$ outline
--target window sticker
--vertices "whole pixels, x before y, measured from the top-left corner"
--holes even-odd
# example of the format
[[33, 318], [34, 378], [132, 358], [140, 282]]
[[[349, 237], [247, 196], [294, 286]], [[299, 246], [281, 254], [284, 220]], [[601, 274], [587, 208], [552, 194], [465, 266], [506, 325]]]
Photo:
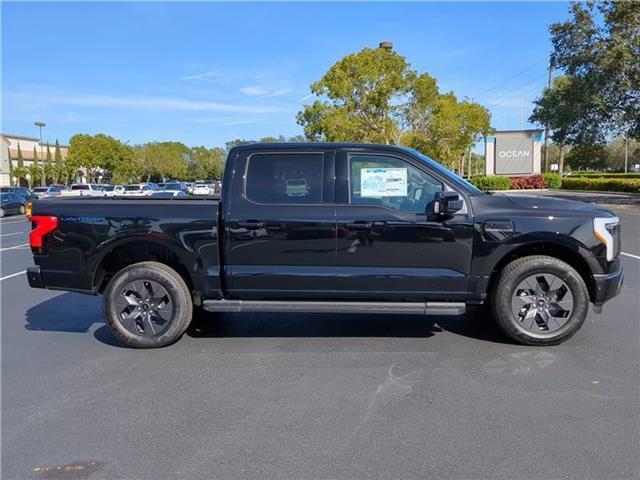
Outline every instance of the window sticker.
[[363, 168], [361, 171], [361, 197], [392, 197], [407, 196], [407, 168]]

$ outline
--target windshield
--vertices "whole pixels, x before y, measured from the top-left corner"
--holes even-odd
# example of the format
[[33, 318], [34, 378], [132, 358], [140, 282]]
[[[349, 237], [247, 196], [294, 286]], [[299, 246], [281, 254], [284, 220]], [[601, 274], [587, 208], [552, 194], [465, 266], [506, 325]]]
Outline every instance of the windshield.
[[178, 183], [170, 183], [165, 185], [165, 190], [180, 190], [180, 184]]
[[115, 187], [113, 186], [106, 186], [102, 188], [104, 189], [102, 190], [107, 191], [113, 191]]
[[48, 190], [47, 187], [39, 187], [34, 189], [34, 192], [38, 192], [38, 193], [42, 192], [46, 192]]
[[134, 191], [141, 190], [141, 187], [138, 185], [128, 185], [126, 186], [125, 187], [125, 191]]
[[473, 185], [448, 169], [439, 163], [419, 152], [410, 148], [402, 147], [405, 150], [416, 156], [433, 169], [437, 171], [458, 186], [466, 190], [468, 193], [476, 195], [481, 195], [483, 192]]
[[87, 185], [72, 185], [71, 190], [89, 190], [89, 186]]

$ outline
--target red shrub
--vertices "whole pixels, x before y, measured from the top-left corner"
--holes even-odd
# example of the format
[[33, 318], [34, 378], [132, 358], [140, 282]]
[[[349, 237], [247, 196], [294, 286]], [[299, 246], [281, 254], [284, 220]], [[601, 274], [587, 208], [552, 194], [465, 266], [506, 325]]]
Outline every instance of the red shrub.
[[543, 189], [547, 188], [547, 183], [542, 175], [531, 175], [533, 176], [511, 177], [510, 179], [511, 185], [510, 189]]

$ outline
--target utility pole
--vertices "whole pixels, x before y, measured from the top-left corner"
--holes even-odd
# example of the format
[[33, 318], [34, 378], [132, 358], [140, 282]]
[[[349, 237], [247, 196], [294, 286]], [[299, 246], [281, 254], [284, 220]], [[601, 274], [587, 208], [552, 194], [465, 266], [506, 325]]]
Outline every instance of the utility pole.
[[[549, 171], [548, 160], [549, 134], [549, 129], [547, 124], [545, 124], [544, 135], [545, 135], [544, 144], [544, 153], [543, 157], [544, 165], [543, 171]], [[549, 65], [548, 70], [548, 80], [547, 89], [549, 90], [551, 89], [552, 73], [552, 58], [550, 57]]]
[[46, 124], [47, 123], [38, 121], [33, 124], [39, 128], [40, 148], [41, 151], [42, 171], [41, 186], [44, 187], [46, 179], [45, 178], [45, 162], [43, 149], [42, 138], [42, 128], [46, 126]]

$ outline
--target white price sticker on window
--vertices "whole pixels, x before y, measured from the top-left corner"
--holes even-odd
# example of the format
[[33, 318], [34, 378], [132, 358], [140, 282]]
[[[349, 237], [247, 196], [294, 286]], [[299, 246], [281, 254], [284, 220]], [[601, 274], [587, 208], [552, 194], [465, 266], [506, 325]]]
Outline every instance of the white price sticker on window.
[[361, 197], [392, 197], [407, 196], [407, 168], [365, 168], [361, 170]]

